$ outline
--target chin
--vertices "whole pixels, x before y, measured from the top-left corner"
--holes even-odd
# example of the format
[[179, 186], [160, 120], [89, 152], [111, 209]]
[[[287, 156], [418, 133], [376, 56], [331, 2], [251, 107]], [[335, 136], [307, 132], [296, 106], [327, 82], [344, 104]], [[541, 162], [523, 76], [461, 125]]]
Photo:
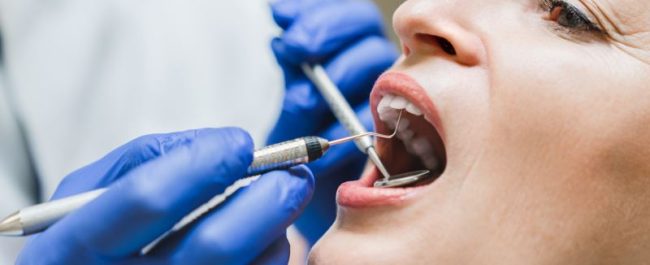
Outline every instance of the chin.
[[375, 265], [388, 264], [418, 264], [407, 260], [403, 252], [400, 248], [393, 248], [389, 242], [383, 242], [386, 244], [377, 244], [377, 241], [372, 241], [374, 244], [366, 244], [369, 240], [367, 236], [337, 229], [334, 226], [312, 249], [309, 256], [308, 264], [320, 265], [339, 264], [371, 264]]

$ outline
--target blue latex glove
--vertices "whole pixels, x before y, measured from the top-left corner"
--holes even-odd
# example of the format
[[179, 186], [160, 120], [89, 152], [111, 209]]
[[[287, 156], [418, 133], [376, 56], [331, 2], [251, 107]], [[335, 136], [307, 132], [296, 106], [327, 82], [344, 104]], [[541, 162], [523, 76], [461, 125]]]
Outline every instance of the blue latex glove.
[[[284, 29], [283, 36], [272, 40], [272, 48], [285, 75], [286, 91], [283, 107], [280, 117], [268, 140], [270, 144], [306, 135], [318, 135], [332, 140], [348, 135], [346, 131], [336, 120], [319, 92], [304, 75], [299, 67], [302, 62], [322, 63], [329, 75], [355, 109], [362, 122], [370, 130], [372, 126], [372, 119], [369, 107], [369, 94], [377, 77], [391, 65], [397, 57], [397, 51], [394, 46], [384, 35], [381, 13], [370, 1], [347, 0], [280, 0], [272, 3], [273, 16], [277, 24]], [[316, 177], [317, 184], [313, 199], [301, 217], [297, 220], [296, 225], [312, 244], [328, 229], [336, 216], [335, 193], [340, 183], [357, 178], [365, 165], [366, 156], [359, 151], [353, 143], [332, 148], [324, 158], [310, 165]]]
[[277, 171], [264, 175], [250, 186], [239, 191], [217, 208], [166, 241], [150, 254], [143, 256], [137, 255], [141, 249], [169, 229], [183, 217], [242, 177], [252, 160], [253, 144], [248, 134], [238, 128], [206, 129], [141, 137], [117, 149], [98, 161], [75, 172], [65, 178], [52, 199], [59, 198], [94, 189], [109, 186], [108, 190], [95, 200], [67, 216], [42, 233], [32, 237], [20, 255], [17, 264], [248, 264], [252, 262], [260, 264], [287, 264], [289, 251], [285, 231], [310, 198], [313, 190], [313, 178], [307, 167], [297, 167], [287, 171]]

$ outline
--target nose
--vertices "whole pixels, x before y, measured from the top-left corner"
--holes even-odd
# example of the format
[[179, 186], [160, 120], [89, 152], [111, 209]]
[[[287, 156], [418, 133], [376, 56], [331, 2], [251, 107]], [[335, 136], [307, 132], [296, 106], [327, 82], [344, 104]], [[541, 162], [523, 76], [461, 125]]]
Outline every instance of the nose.
[[454, 60], [460, 64], [468, 66], [476, 66], [485, 62], [485, 49], [480, 37], [472, 28], [471, 20], [466, 18], [471, 15], [472, 9], [467, 7], [471, 1], [453, 0], [410, 0], [404, 2], [394, 14], [393, 25], [397, 35], [402, 43], [402, 49], [405, 56], [442, 56]]

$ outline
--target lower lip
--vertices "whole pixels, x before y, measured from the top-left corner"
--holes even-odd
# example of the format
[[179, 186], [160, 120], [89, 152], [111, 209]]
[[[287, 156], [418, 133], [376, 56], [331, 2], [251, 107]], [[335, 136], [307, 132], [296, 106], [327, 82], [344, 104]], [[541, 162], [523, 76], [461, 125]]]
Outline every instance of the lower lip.
[[397, 206], [405, 204], [426, 186], [422, 186], [403, 188], [374, 188], [373, 184], [378, 178], [378, 173], [375, 167], [367, 171], [359, 180], [346, 182], [340, 185], [337, 192], [337, 203], [341, 206], [352, 208], [362, 208], [384, 206]]

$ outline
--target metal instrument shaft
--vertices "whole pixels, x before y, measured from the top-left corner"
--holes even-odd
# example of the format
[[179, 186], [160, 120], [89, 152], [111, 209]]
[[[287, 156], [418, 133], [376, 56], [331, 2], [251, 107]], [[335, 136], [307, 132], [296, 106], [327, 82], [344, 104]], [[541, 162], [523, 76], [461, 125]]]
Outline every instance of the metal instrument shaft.
[[367, 154], [369, 158], [381, 173], [386, 181], [391, 177], [380, 159], [374, 146], [372, 138], [365, 134], [367, 131], [357, 117], [355, 112], [346, 100], [334, 82], [330, 79], [325, 70], [321, 65], [310, 65], [306, 63], [302, 65], [302, 69], [305, 74], [318, 89], [325, 100], [327, 102], [338, 121], [344, 126], [350, 135], [364, 135], [355, 139], [356, 146], [364, 153]]

